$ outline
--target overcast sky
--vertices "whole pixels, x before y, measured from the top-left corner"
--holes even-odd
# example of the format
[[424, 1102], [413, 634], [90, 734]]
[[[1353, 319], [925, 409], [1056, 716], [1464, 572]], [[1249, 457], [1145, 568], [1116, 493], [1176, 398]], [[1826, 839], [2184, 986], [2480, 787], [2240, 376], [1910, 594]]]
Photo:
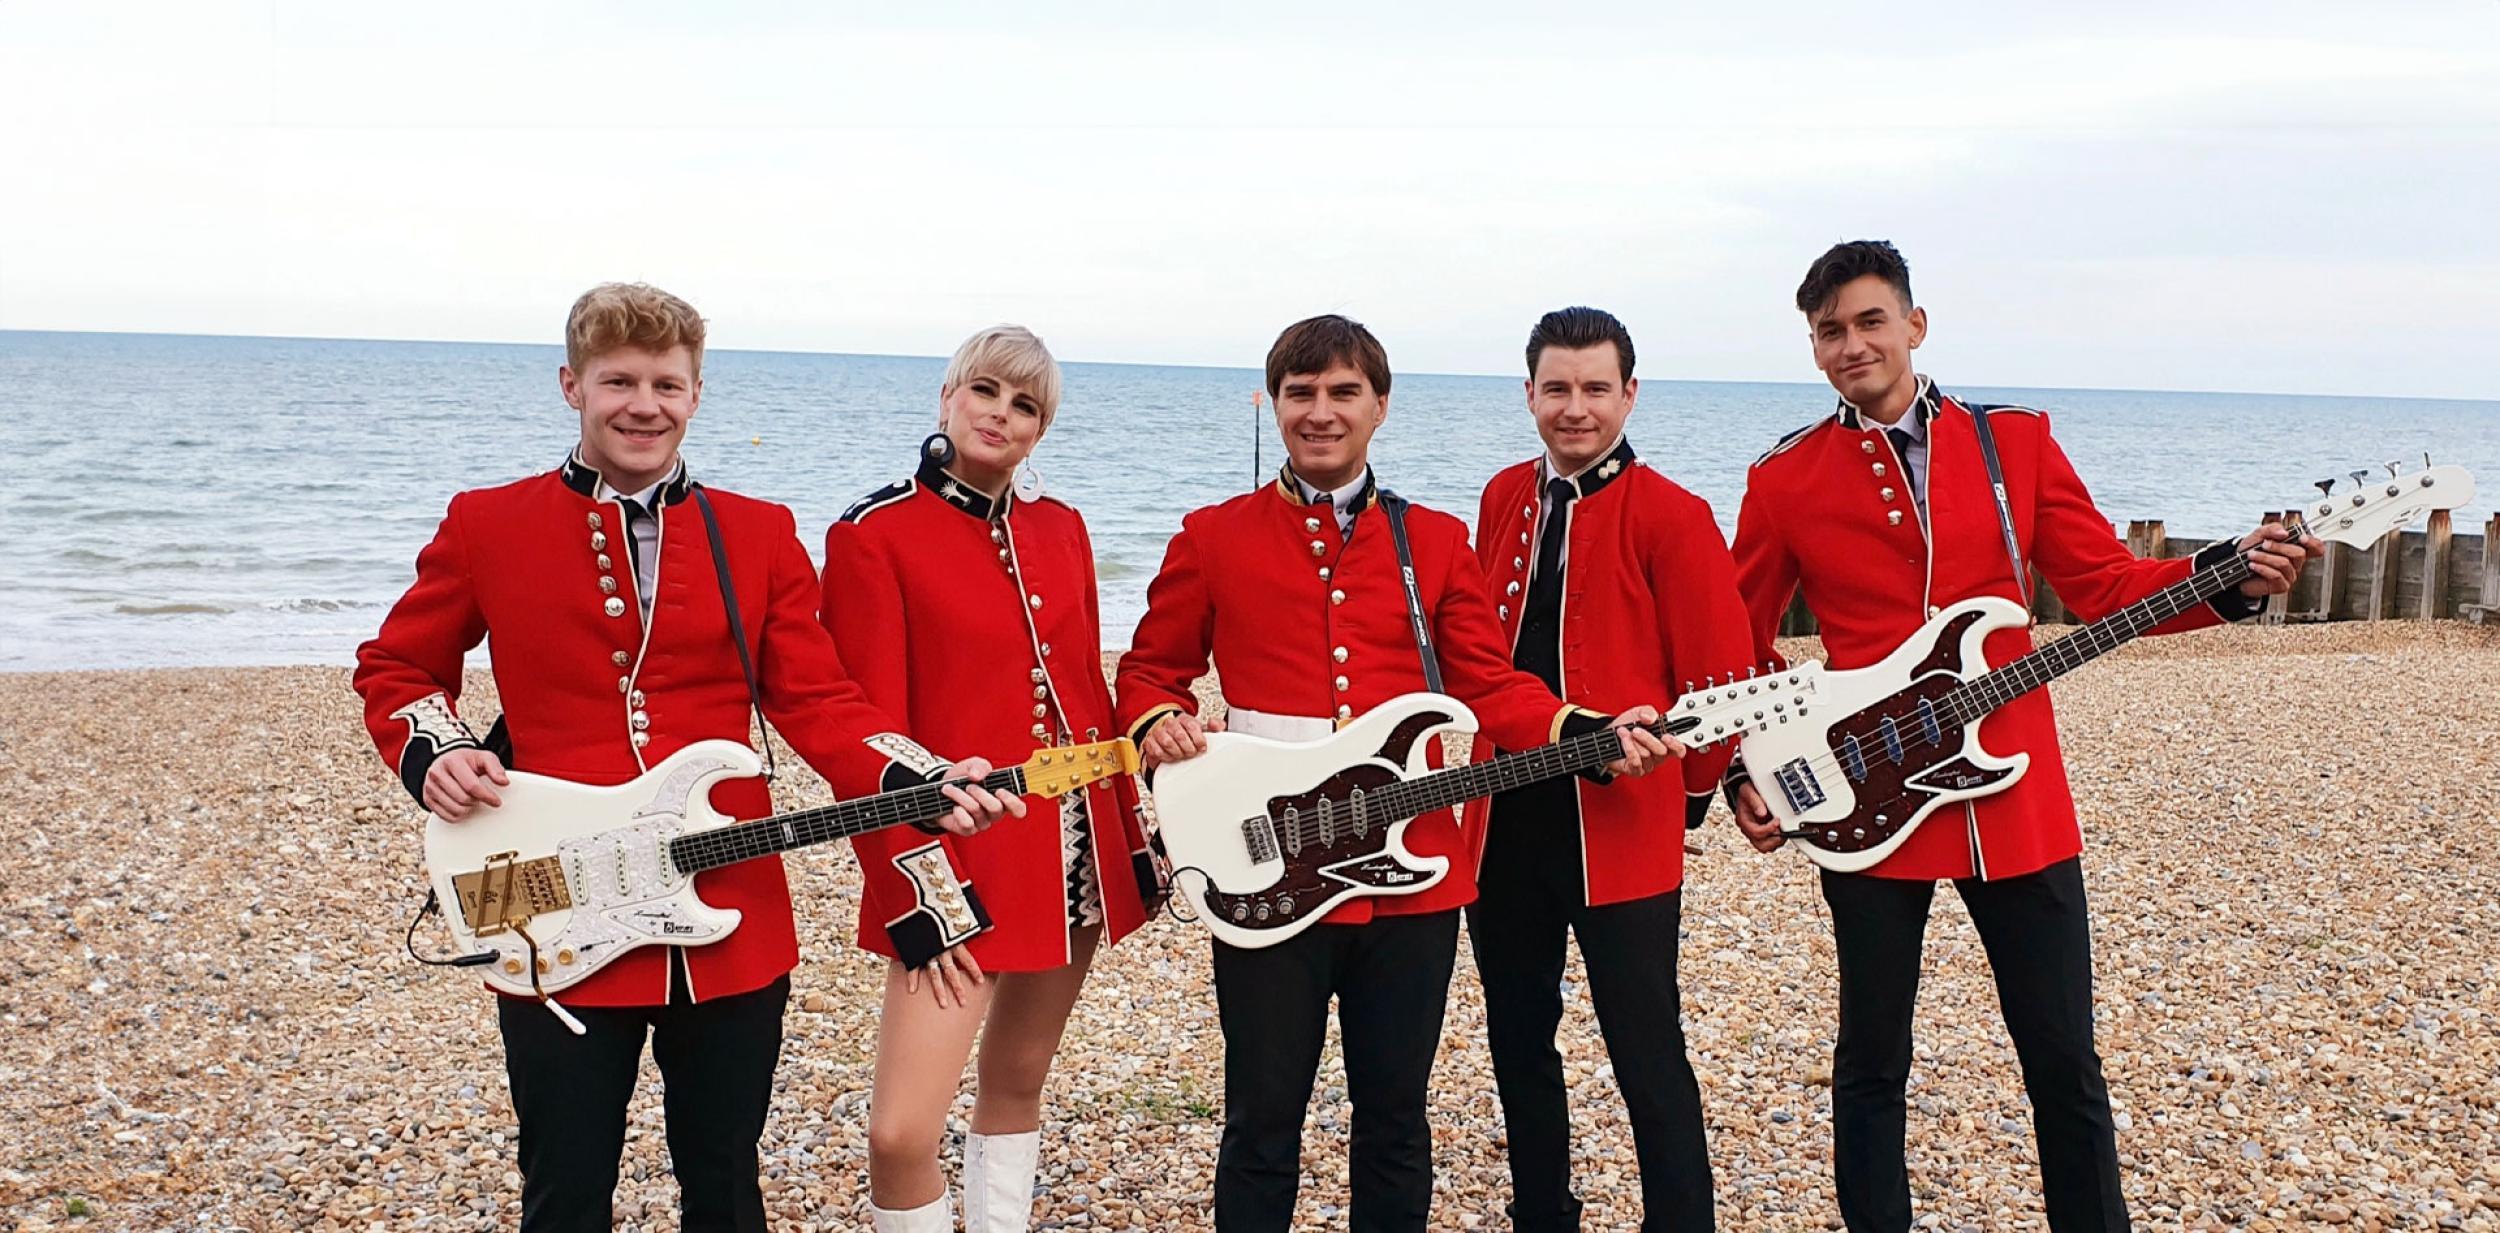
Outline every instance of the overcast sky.
[[263, 3], [0, 4], [0, 327], [556, 342], [571, 297], [598, 279], [648, 279], [689, 297], [713, 320], [715, 347], [936, 354], [996, 319], [1033, 325], [1063, 358], [1255, 366], [1279, 326], [1320, 310], [1366, 319], [1404, 371], [1511, 372], [1536, 314], [1572, 301], [1609, 306], [1630, 324], [1652, 378], [1815, 380], [1791, 296], [1808, 260], [1835, 240], [1878, 235], [1901, 243], [1935, 327], [1921, 367], [1956, 383], [2493, 397], [2500, 322], [2500, 0], [2395, 5], [2103, 3], [2028, 16], [2026, 6], [1723, 4], [1690, 18], [1653, 3], [1185, 4], [656, 5]]

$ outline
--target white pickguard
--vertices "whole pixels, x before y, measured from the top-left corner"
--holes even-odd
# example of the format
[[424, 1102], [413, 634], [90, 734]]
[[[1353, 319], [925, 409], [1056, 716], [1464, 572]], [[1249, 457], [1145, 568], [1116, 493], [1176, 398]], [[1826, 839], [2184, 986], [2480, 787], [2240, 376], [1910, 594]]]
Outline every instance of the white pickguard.
[[[1274, 945], [1317, 923], [1329, 908], [1358, 894], [1410, 894], [1429, 888], [1447, 876], [1448, 858], [1415, 856], [1402, 842], [1410, 818], [1389, 821], [1387, 837], [1367, 855], [1387, 858], [1406, 868], [1386, 874], [1395, 884], [1341, 882], [1314, 903], [1296, 903], [1293, 923], [1258, 928], [1255, 921], [1234, 922], [1209, 905], [1209, 891], [1248, 895], [1275, 886], [1289, 871], [1284, 854], [1257, 860], [1244, 836], [1244, 820], [1265, 816], [1272, 797], [1305, 792], [1355, 766], [1374, 767], [1406, 780], [1430, 772], [1427, 756], [1442, 731], [1473, 733], [1477, 720], [1464, 704], [1445, 696], [1412, 693], [1376, 708], [1329, 736], [1312, 742], [1286, 742], [1232, 733], [1209, 733], [1206, 754], [1159, 768], [1151, 790], [1177, 892], [1188, 898], [1199, 919], [1223, 941], [1250, 949]], [[1402, 722], [1429, 711], [1452, 717], [1417, 737], [1402, 765], [1375, 756]]]
[[[1998, 597], [1979, 597], [1947, 607], [1881, 662], [1858, 669], [1834, 670], [1817, 665], [1810, 671], [1815, 703], [1806, 719], [1778, 724], [1745, 735], [1741, 745], [1746, 773], [1784, 830], [1794, 835], [1801, 825], [1827, 823], [1850, 817], [1859, 804], [1850, 777], [1840, 772], [1831, 746], [1830, 728], [1912, 685], [1915, 670], [1932, 656], [1937, 631], [1967, 613], [1978, 612], [1980, 618], [1962, 633], [1960, 659], [1965, 676], [1988, 671], [1982, 645], [1989, 632], [2028, 624], [2020, 606]], [[2027, 753], [2003, 759], [1990, 754], [1977, 741], [1978, 723], [1962, 728], [1959, 752], [1972, 766], [2011, 773], [1969, 790], [1928, 779], [1913, 779], [1913, 783], [1939, 793], [1915, 805], [1908, 823], [1882, 843], [1854, 852], [1835, 852], [1807, 842], [1795, 845], [1819, 866], [1844, 873], [1867, 869], [1894, 853], [1926, 819], [1947, 806], [2004, 790], [2021, 777], [2030, 762]], [[1800, 760], [1823, 771], [1813, 781], [1824, 799], [1803, 811], [1792, 808], [1778, 776], [1782, 767]]]
[[[498, 791], [502, 805], [480, 809], [458, 823], [429, 818], [425, 843], [427, 872], [461, 952], [493, 950], [499, 958], [481, 968], [490, 986], [515, 994], [556, 993], [584, 979], [624, 953], [649, 944], [692, 946], [718, 941], [740, 924], [741, 912], [708, 906], [695, 895], [692, 877], [671, 868], [664, 845], [672, 838], [735, 824], [708, 804], [710, 787], [723, 779], [756, 775], [761, 767], [753, 751], [735, 741], [711, 740], [690, 744], [628, 783], [600, 788], [516, 770]], [[529, 972], [531, 944], [515, 931], [479, 939], [465, 923], [453, 877], [484, 868], [491, 857], [510, 852], [523, 861], [558, 855], [572, 905], [526, 922], [541, 968], [534, 988]]]

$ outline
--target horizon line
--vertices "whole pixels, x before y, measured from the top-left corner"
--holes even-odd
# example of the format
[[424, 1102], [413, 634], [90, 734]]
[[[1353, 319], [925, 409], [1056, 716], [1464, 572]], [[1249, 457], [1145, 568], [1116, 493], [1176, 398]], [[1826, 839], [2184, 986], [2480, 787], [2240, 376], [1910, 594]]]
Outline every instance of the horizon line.
[[[42, 334], [142, 338], [217, 339], [255, 341], [368, 343], [561, 349], [564, 344], [487, 339], [392, 338], [306, 334], [238, 334], [192, 331], [57, 329], [0, 326], [0, 334]], [[2355, 398], [2490, 405], [2500, 404], [2500, 399], [2434, 395], [2408, 395], [2208, 389], [2172, 389], [2126, 386], [2049, 386], [1979, 381], [1958, 384], [1983, 389], [2217, 395], [2287, 398]], [[945, 356], [876, 352], [706, 346], [707, 354], [787, 355], [944, 361]], [[1192, 369], [1261, 373], [1256, 366], [1158, 361], [1070, 359], [1061, 363], [1087, 366]], [[1650, 378], [1666, 384], [1731, 384], [1825, 386], [1822, 382], [1701, 377]], [[1404, 374], [1411, 377], [1451, 377], [1477, 379], [1517, 379], [1508, 373], [1417, 371]]]

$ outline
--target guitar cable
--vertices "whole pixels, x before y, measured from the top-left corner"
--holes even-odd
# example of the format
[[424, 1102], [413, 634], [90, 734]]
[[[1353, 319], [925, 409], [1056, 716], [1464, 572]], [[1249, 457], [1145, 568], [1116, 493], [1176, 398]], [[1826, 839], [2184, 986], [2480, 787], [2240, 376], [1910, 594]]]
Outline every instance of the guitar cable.
[[[1187, 896], [1183, 894], [1167, 894], [1164, 899], [1163, 910], [1170, 919], [1185, 925], [1196, 924], [1200, 917], [1194, 912], [1184, 917], [1178, 910], [1177, 904]], [[1213, 887], [1212, 879], [1203, 868], [1192, 865], [1174, 868], [1170, 874], [1170, 888], [1176, 891], [1180, 889], [1180, 878], [1183, 873], [1198, 872], [1204, 886]]]
[[439, 900], [436, 892], [429, 886], [426, 898], [410, 919], [404, 941], [407, 952], [412, 959], [429, 966], [460, 967], [478, 966], [492, 962], [497, 956], [493, 950], [481, 950], [473, 953], [447, 958], [434, 958], [418, 953], [414, 946], [414, 932], [428, 913], [439, 913]]

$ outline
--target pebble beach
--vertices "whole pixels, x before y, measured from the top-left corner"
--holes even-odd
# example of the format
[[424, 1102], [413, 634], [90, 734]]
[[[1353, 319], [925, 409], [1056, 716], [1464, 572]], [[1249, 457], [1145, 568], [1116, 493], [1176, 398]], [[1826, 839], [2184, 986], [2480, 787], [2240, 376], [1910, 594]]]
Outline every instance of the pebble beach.
[[[422, 891], [418, 815], [366, 741], [344, 667], [0, 673], [0, 804], [20, 851], [0, 875], [0, 1229], [474, 1230], [512, 1227], [519, 1217], [512, 1120], [489, 998], [468, 974], [418, 966], [400, 944]], [[2491, 840], [2500, 825], [2500, 631], [2449, 622], [2220, 629], [2140, 643], [2053, 686], [2087, 842], [2103, 1052], [2130, 1202], [2140, 1229], [2500, 1229], [2500, 944]], [[1697, 837], [1685, 894], [1684, 1008], [1708, 1118], [1723, 1230], [1837, 1229], [1830, 1189], [1830, 1053], [1836, 994], [1828, 919], [1804, 858], [1751, 853], [1719, 810]], [[1049, 1087], [1037, 1229], [1204, 1230], [1220, 1121], [1221, 1051], [1203, 936], [1161, 918], [1098, 962]], [[789, 860], [803, 941], [763, 1164], [777, 1230], [864, 1230], [867, 1099], [882, 962], [848, 947], [859, 879], [848, 852], [820, 848]], [[2044, 1229], [2027, 1109], [1977, 936], [1948, 892], [1929, 929], [1909, 1130], [1912, 1189], [1922, 1228]], [[1434, 1082], [1437, 1229], [1503, 1230], [1508, 1175], [1474, 972], [1463, 945]], [[1633, 1146], [1574, 964], [1563, 1036], [1588, 1230], [1638, 1228]], [[1332, 1046], [1306, 1130], [1300, 1229], [1345, 1229], [1347, 1101]], [[617, 1215], [621, 1230], [677, 1229], [654, 1071], [633, 1107]], [[825, 789], [786, 755], [783, 805], [822, 803]], [[492, 682], [478, 675], [463, 710], [491, 716]]]

